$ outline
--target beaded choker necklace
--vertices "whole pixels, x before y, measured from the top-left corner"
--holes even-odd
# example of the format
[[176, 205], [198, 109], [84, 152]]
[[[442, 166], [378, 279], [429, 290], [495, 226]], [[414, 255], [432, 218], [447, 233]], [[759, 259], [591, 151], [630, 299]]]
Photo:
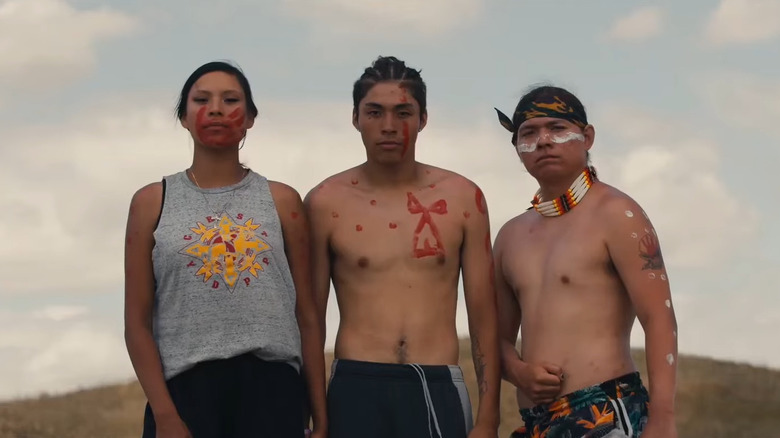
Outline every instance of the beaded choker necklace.
[[550, 217], [561, 216], [576, 206], [586, 194], [593, 183], [597, 179], [595, 169], [589, 166], [583, 170], [579, 176], [565, 193], [559, 197], [548, 201], [543, 201], [541, 197], [541, 190], [537, 191], [531, 203], [533, 208], [541, 215]]

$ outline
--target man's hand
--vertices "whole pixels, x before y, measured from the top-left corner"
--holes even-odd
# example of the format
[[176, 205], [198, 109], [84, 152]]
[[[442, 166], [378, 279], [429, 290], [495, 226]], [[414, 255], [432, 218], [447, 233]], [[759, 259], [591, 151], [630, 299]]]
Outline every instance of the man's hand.
[[468, 433], [468, 438], [497, 438], [498, 434], [497, 427], [492, 428], [488, 426], [477, 425]]
[[673, 415], [654, 416], [650, 411], [649, 420], [642, 433], [642, 438], [677, 438], [678, 435]]
[[562, 369], [559, 366], [545, 362], [538, 364], [531, 364], [523, 363], [518, 361], [518, 363], [513, 365], [513, 374], [515, 374], [516, 384], [523, 393], [536, 405], [549, 403], [553, 401], [560, 392], [562, 381], [564, 377]]
[[155, 418], [156, 426], [156, 438], [192, 438], [192, 436], [186, 425], [180, 417], [176, 414], [159, 417], [161, 418]]

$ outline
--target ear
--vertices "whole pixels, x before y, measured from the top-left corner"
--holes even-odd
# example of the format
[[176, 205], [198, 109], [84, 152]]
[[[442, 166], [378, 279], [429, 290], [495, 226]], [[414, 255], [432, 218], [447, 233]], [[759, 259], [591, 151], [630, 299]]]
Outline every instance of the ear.
[[497, 113], [500, 124], [506, 129], [514, 134], [516, 130], [510, 118], [496, 108], [494, 108]]
[[180, 123], [181, 126], [186, 129], [186, 130], [191, 131], [191, 130], [186, 119], [186, 115], [185, 117], [179, 119]]
[[247, 130], [253, 127], [255, 122], [255, 118], [257, 117], [247, 117], [247, 119], [245, 123], [245, 127]]
[[584, 129], [583, 127], [583, 132], [585, 139], [585, 146], [586, 150], [590, 150], [594, 143], [595, 139], [595, 128], [591, 125], [587, 125]]
[[359, 125], [358, 122], [358, 114], [357, 109], [353, 109], [352, 118], [352, 123], [356, 130], [360, 131]]
[[427, 111], [422, 114], [420, 122], [419, 130], [418, 132], [423, 130], [423, 129], [427, 124], [428, 115]]

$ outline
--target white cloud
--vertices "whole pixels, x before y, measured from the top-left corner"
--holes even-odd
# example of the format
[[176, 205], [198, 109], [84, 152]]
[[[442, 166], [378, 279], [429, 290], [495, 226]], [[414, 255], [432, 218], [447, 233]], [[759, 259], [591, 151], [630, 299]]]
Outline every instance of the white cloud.
[[780, 136], [780, 130], [774, 129], [780, 116], [780, 81], [775, 78], [768, 78], [740, 72], [722, 72], [715, 74], [706, 74], [697, 78], [693, 86], [707, 105], [721, 120], [731, 125], [746, 128], [755, 128], [766, 134]]
[[708, 43], [718, 46], [733, 44], [748, 44], [772, 39], [780, 35], [780, 0], [722, 0], [709, 17], [704, 29], [704, 38]]
[[33, 315], [35, 318], [59, 322], [72, 319], [86, 315], [89, 311], [85, 306], [50, 306], [34, 312]]
[[64, 0], [0, 0], [0, 60], [0, 85], [41, 89], [61, 86], [88, 74], [96, 64], [96, 48], [101, 41], [125, 35], [138, 28], [138, 22], [131, 16], [105, 7], [92, 10], [76, 10]]
[[663, 29], [663, 22], [665, 14], [661, 8], [657, 6], [647, 6], [635, 10], [628, 15], [620, 18], [615, 22], [607, 33], [609, 39], [620, 41], [643, 41], [659, 35]]
[[40, 314], [52, 313], [52, 309], [42, 309], [29, 313], [14, 313], [0, 310], [0, 399], [35, 396], [41, 393], [55, 394], [130, 378], [133, 372], [123, 341], [121, 328], [117, 324], [95, 319], [60, 320], [39, 318]]
[[676, 122], [647, 114], [638, 109], [617, 105], [603, 107], [598, 119], [597, 143], [593, 150], [595, 164], [605, 182], [613, 184], [633, 197], [647, 212], [658, 231], [670, 270], [714, 267], [730, 260], [729, 256], [755, 240], [759, 216], [755, 207], [743, 204], [721, 178], [718, 145], [699, 131], [688, 131]]
[[359, 33], [362, 39], [371, 39], [379, 36], [386, 37], [391, 31], [394, 38], [401, 39], [406, 36], [417, 39], [421, 36], [432, 37], [450, 33], [469, 24], [478, 17], [484, 6], [484, 0], [398, 0], [391, 2], [376, 0], [357, 1], [349, 0], [283, 0], [283, 8], [293, 15], [309, 20], [315, 27], [318, 34], [337, 35], [353, 35]]

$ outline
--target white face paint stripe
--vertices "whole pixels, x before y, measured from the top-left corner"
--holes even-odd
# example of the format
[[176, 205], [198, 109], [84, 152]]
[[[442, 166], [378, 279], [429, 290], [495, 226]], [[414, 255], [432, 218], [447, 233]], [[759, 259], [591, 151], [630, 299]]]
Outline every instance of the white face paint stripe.
[[634, 214], [631, 210], [626, 210], [625, 213], [626, 216], [630, 218], [631, 218], [635, 215]]
[[562, 134], [554, 135], [545, 134], [545, 135], [536, 137], [533, 141], [527, 142], [521, 142], [516, 145], [516, 149], [518, 153], [527, 153], [534, 152], [537, 148], [539, 141], [543, 138], [549, 138], [549, 141], [556, 144], [562, 144], [574, 140], [585, 141], [585, 138], [583, 134], [570, 131]]

